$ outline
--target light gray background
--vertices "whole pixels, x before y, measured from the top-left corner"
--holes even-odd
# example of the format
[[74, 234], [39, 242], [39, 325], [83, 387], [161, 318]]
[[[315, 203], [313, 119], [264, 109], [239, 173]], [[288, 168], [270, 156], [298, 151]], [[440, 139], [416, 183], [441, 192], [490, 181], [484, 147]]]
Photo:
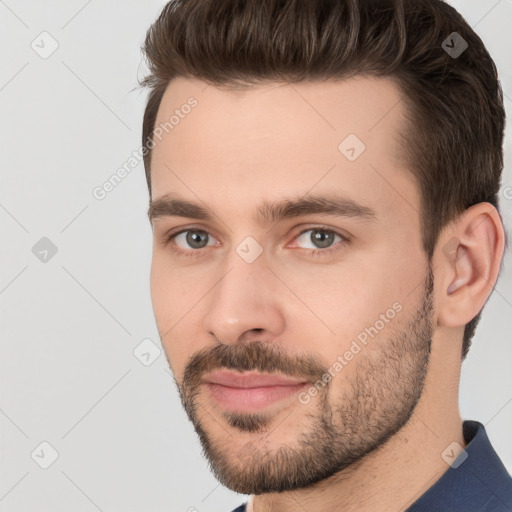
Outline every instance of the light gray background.
[[[152, 234], [146, 216], [148, 198], [142, 162], [102, 202], [93, 197], [92, 190], [106, 181], [139, 147], [145, 93], [132, 91], [143, 71], [139, 49], [146, 30], [165, 2], [158, 0], [111, 2], [104, 0], [29, 1], [0, 0], [0, 134], [1, 140], [0, 249], [0, 512], [188, 511], [229, 511], [246, 498], [224, 489], [209, 472], [193, 429], [183, 412], [163, 353], [149, 366], [145, 366], [132, 354], [135, 347], [148, 338], [161, 348], [148, 294]], [[511, 364], [512, 271], [510, 251], [506, 257], [504, 271], [486, 308], [461, 376], [461, 416], [483, 422], [492, 442], [508, 469], [512, 472], [512, 379]], [[452, 1], [485, 42], [500, 71], [508, 118], [512, 113], [512, 68], [510, 63], [512, 14], [512, 0]], [[502, 207], [509, 238], [512, 224], [512, 143], [508, 127]], [[48, 237], [58, 248], [56, 255], [43, 264], [31, 250], [42, 237]], [[47, 52], [52, 42], [42, 31], [47, 31], [60, 46], [45, 60], [31, 48], [32, 41]], [[38, 465], [50, 462], [51, 450], [40, 443], [48, 442], [60, 455], [47, 470]]]

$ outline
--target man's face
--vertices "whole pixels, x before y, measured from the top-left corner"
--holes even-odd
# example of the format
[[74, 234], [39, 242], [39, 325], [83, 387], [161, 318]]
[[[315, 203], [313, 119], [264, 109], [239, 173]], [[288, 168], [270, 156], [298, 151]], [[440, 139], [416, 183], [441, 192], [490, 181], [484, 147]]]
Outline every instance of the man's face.
[[[400, 161], [397, 135], [405, 120], [399, 89], [389, 80], [360, 77], [346, 81], [287, 85], [278, 82], [237, 93], [218, 89], [196, 80], [176, 79], [168, 86], [160, 106], [155, 127], [162, 125], [174, 115], [172, 126], [153, 150], [151, 166], [154, 238], [151, 284], [152, 300], [159, 332], [184, 406], [200, 438], [214, 473], [225, 486], [248, 495], [302, 488], [328, 478], [379, 447], [409, 420], [422, 391], [428, 364], [433, 321], [432, 302], [433, 275], [421, 247], [419, 194], [411, 174]], [[170, 199], [194, 203], [211, 217], [205, 217]], [[192, 108], [184, 107], [192, 95], [198, 103]], [[328, 197], [338, 209], [325, 209]], [[302, 208], [290, 207], [301, 200]]]

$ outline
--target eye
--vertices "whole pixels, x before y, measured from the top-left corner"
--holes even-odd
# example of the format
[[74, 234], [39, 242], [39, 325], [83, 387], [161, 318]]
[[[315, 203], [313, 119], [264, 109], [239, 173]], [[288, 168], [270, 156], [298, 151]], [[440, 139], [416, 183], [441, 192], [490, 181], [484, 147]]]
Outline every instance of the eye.
[[330, 229], [322, 227], [315, 227], [303, 231], [297, 236], [295, 240], [302, 244], [311, 244], [311, 247], [305, 247], [305, 249], [314, 249], [309, 253], [315, 255], [329, 253], [333, 251], [338, 250], [343, 243], [337, 245], [333, 245], [337, 239], [341, 242], [348, 242], [348, 239], [342, 235]]
[[208, 246], [215, 245], [215, 243], [209, 244], [209, 239], [211, 235], [207, 232], [203, 230], [190, 228], [170, 235], [166, 240], [166, 244], [172, 241], [176, 248], [175, 247], [176, 252], [184, 254], [188, 253], [191, 249], [194, 250], [202, 249]]

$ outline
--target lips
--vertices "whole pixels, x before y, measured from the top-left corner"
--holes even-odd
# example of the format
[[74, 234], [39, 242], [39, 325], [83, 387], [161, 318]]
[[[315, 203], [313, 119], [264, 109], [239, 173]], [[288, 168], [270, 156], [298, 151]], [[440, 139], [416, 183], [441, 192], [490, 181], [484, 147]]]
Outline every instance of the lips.
[[217, 371], [207, 375], [204, 379], [205, 382], [209, 383], [222, 385], [227, 387], [238, 388], [257, 388], [275, 386], [290, 386], [307, 383], [306, 381], [280, 375], [263, 374], [259, 374], [252, 372], [244, 374], [236, 373], [229, 371]]
[[291, 397], [301, 391], [304, 387], [310, 385], [307, 381], [275, 374], [261, 374], [250, 372], [242, 374], [224, 370], [210, 373], [203, 378], [203, 383], [216, 403], [224, 409], [234, 412], [255, 412]]

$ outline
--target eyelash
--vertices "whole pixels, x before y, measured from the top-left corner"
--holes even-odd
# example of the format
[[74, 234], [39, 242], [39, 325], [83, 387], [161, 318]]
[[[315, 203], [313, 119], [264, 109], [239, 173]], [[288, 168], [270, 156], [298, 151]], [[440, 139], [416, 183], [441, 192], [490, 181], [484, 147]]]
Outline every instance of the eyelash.
[[[334, 253], [340, 249], [339, 245], [345, 245], [349, 240], [347, 237], [333, 230], [323, 226], [314, 226], [300, 232], [294, 239], [298, 238], [305, 233], [312, 231], [320, 231], [324, 233], [338, 235], [342, 241], [329, 248], [323, 249], [316, 249], [308, 250], [308, 256], [319, 257]], [[208, 232], [199, 228], [189, 227], [183, 229], [178, 232], [167, 235], [164, 236], [164, 246], [171, 244], [172, 240], [182, 233], [191, 232], [197, 232], [209, 234]], [[172, 251], [181, 257], [192, 258], [199, 257], [202, 249], [191, 249], [190, 251], [184, 250], [173, 244]]]

